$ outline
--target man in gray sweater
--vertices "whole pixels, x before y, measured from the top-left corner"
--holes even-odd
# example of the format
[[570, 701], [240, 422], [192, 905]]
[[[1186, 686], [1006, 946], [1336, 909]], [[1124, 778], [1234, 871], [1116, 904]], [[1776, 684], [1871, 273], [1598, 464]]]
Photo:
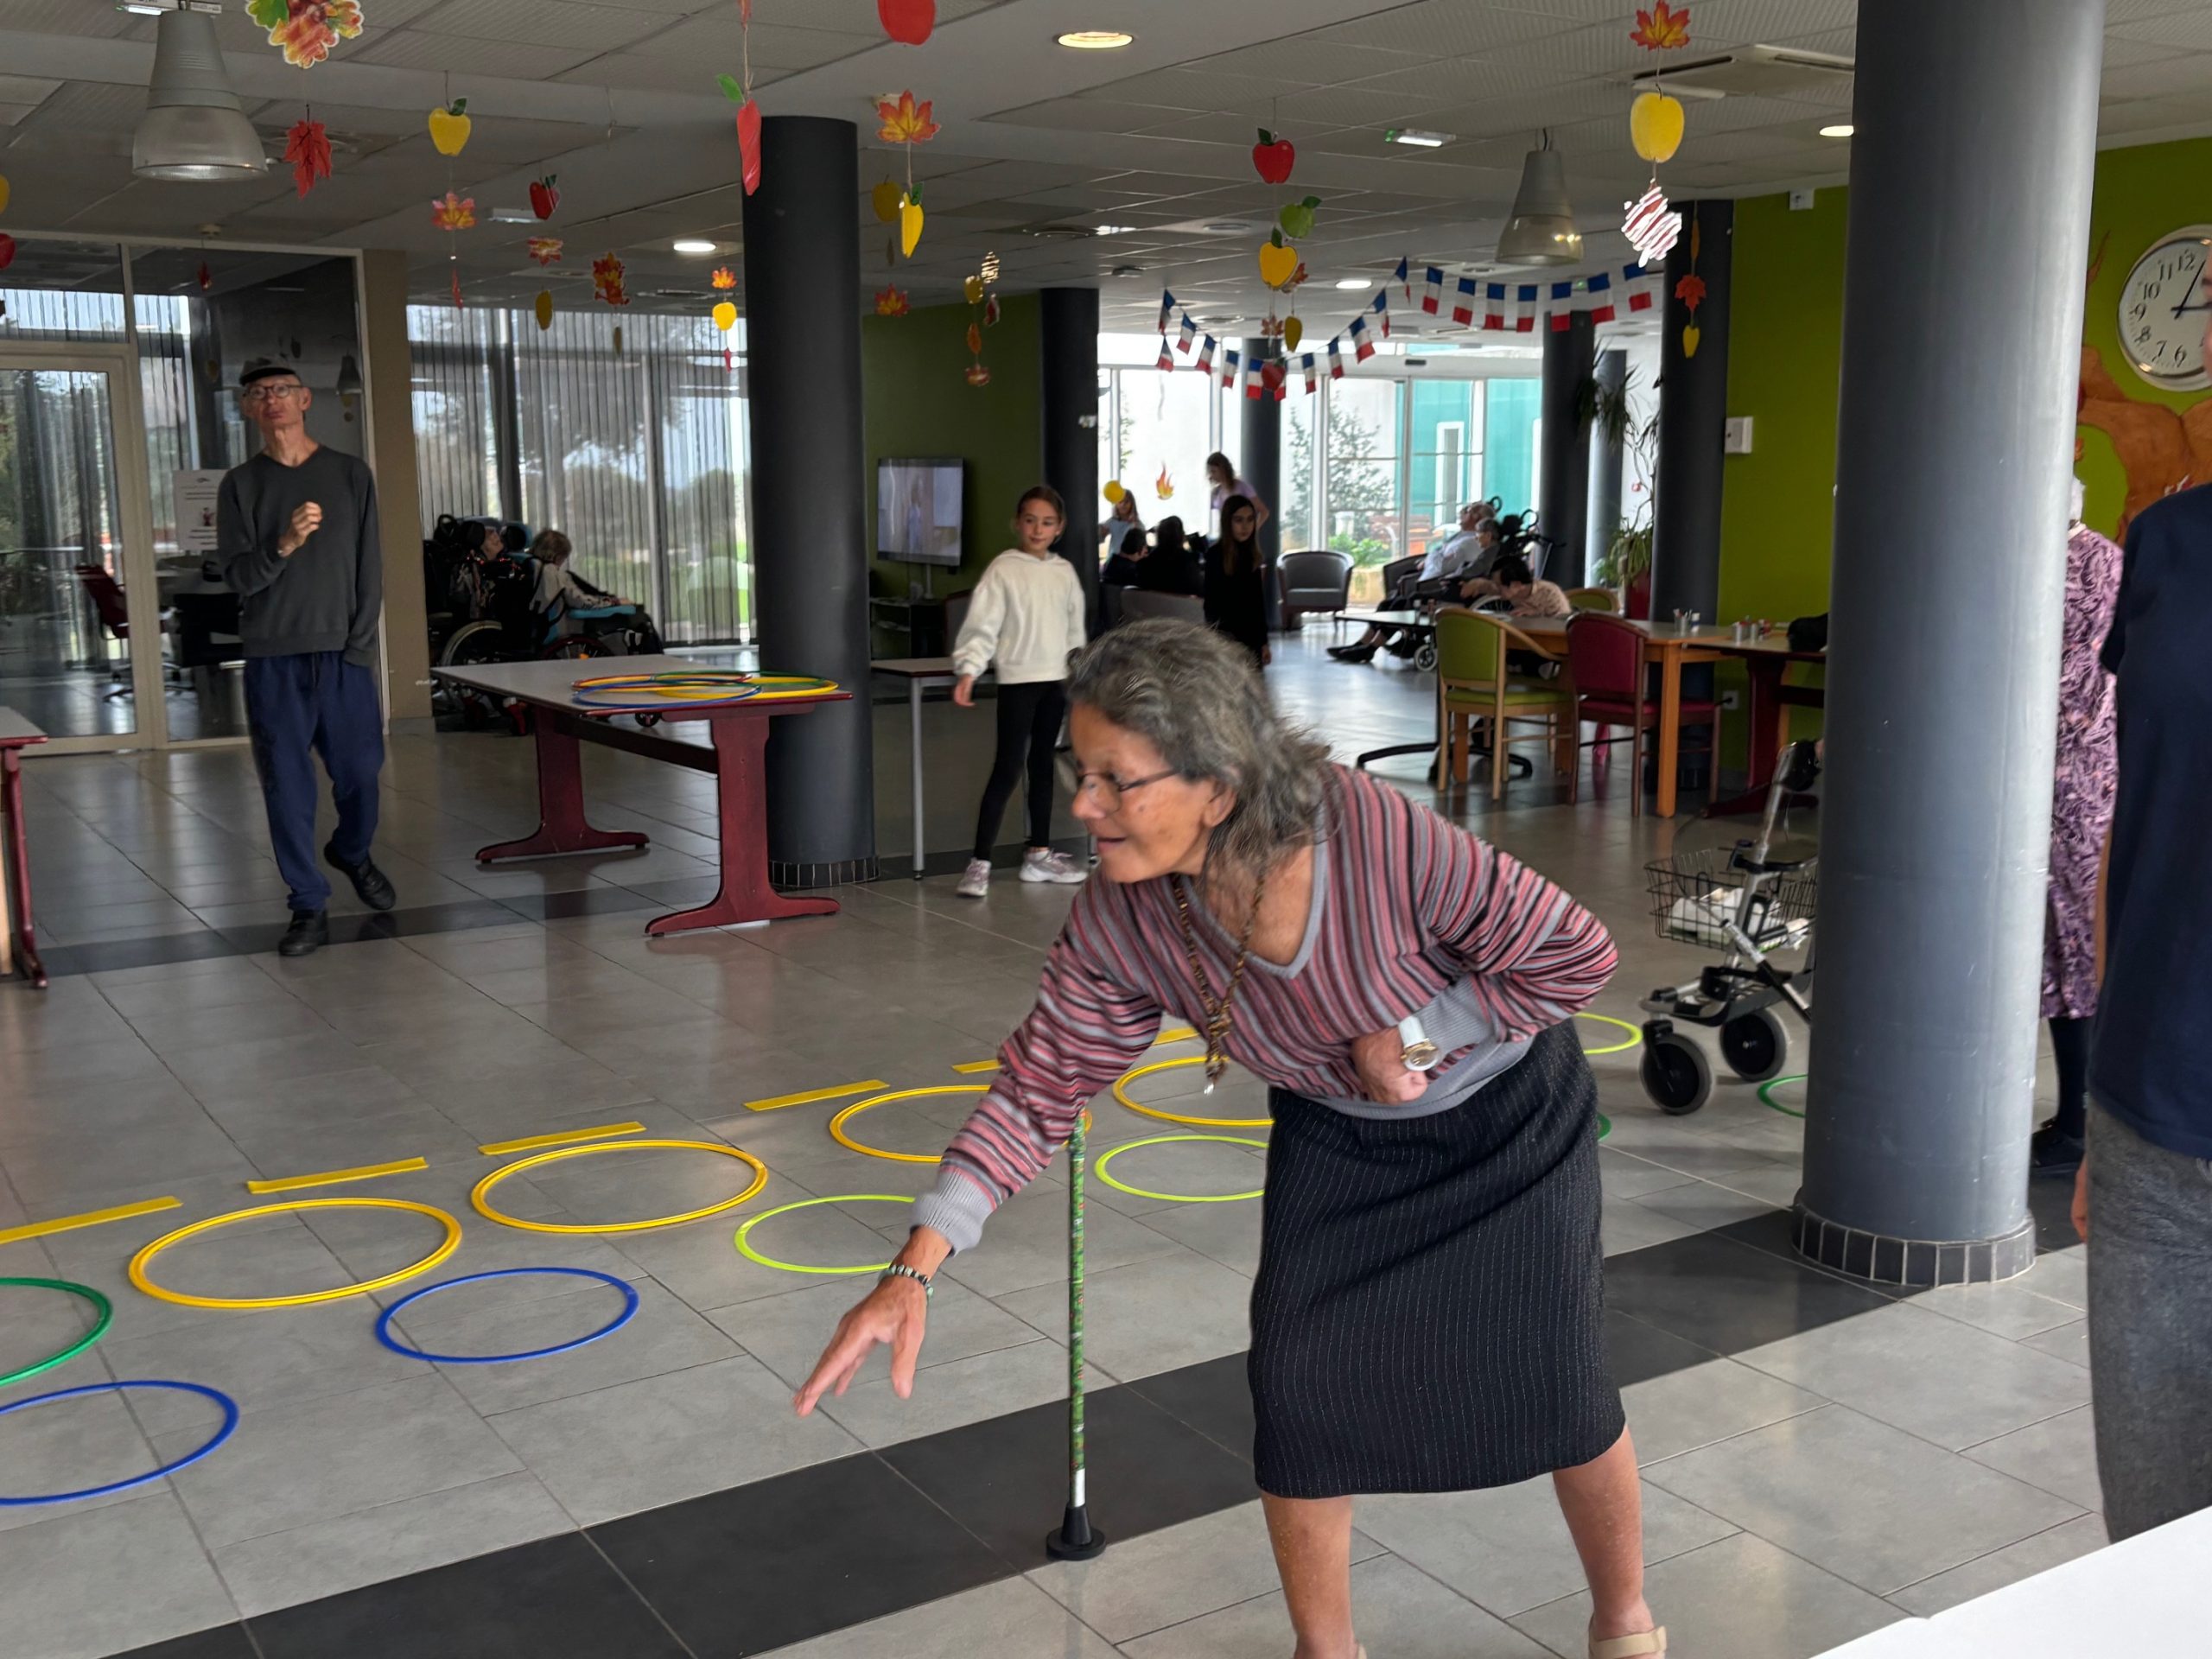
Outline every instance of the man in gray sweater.
[[263, 454], [226, 474], [218, 504], [219, 553], [226, 582], [240, 597], [246, 712], [276, 861], [289, 887], [290, 925], [277, 949], [283, 957], [304, 956], [327, 942], [328, 882], [315, 861], [315, 825], [319, 793], [310, 753], [320, 754], [331, 779], [338, 824], [321, 856], [347, 876], [363, 903], [384, 912], [397, 901], [391, 883], [369, 856], [378, 817], [378, 775], [383, 759], [381, 712], [373, 669], [383, 578], [373, 477], [360, 459], [321, 447], [305, 430], [311, 393], [289, 365], [257, 361], [240, 378], [240, 405], [262, 434]]

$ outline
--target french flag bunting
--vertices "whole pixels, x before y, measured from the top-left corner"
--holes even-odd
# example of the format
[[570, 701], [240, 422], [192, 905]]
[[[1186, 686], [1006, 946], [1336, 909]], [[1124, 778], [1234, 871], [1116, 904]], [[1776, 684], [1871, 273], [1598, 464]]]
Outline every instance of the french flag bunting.
[[1317, 391], [1318, 382], [1317, 363], [1314, 353], [1308, 352], [1302, 354], [1300, 360], [1306, 393], [1311, 394]]
[[1518, 284], [1516, 289], [1516, 308], [1512, 323], [1513, 332], [1529, 333], [1535, 329], [1540, 296], [1540, 284]]
[[1625, 267], [1623, 273], [1624, 278], [1628, 284], [1628, 308], [1632, 314], [1650, 310], [1655, 303], [1654, 285], [1651, 279], [1655, 274], [1638, 264]]
[[1243, 397], [1249, 401], [1261, 401], [1265, 394], [1265, 365], [1255, 363], [1247, 362], [1243, 385]]
[[1199, 372], [1210, 375], [1214, 366], [1217, 345], [1215, 338], [1210, 334], [1203, 336], [1203, 342], [1194, 365]]
[[1450, 314], [1453, 321], [1463, 326], [1470, 325], [1474, 320], [1474, 307], [1477, 286], [1471, 279], [1465, 276], [1457, 279], [1455, 285], [1455, 299]]
[[1163, 334], [1155, 367], [1162, 371], [1172, 371], [1175, 365], [1173, 352], [1166, 336]]
[[1382, 337], [1387, 340], [1391, 335], [1388, 289], [1386, 286], [1376, 293], [1370, 308], [1379, 317], [1379, 327]]
[[1355, 361], [1364, 362], [1375, 354], [1376, 346], [1367, 328], [1364, 317], [1354, 318], [1348, 331], [1355, 346]]
[[1167, 330], [1176, 307], [1176, 302], [1171, 291], [1163, 289], [1162, 301], [1160, 315], [1158, 332], [1164, 334]]
[[1224, 369], [1221, 385], [1225, 389], [1229, 388], [1240, 378], [1242, 371], [1242, 360], [1239, 350], [1236, 348], [1228, 348], [1224, 354]]
[[1408, 302], [1411, 302], [1408, 260], [1402, 255], [1395, 268], [1393, 279], [1401, 286]]
[[1186, 355], [1191, 352], [1197, 333], [1196, 325], [1188, 314], [1185, 312], [1181, 320], [1176, 347], [1178, 351]]
[[1279, 403], [1286, 400], [1287, 394], [1287, 372], [1284, 372], [1275, 376], [1272, 382], [1271, 388], [1274, 399]]
[[1501, 332], [1508, 329], [1506, 313], [1507, 289], [1503, 283], [1492, 283], [1485, 284], [1484, 291], [1484, 309], [1480, 326], [1484, 331]]
[[1346, 372], [1341, 352], [1341, 338], [1332, 338], [1325, 347], [1331, 379], [1342, 378]]
[[1572, 327], [1574, 283], [1571, 280], [1549, 284], [1550, 324], [1553, 332], [1566, 332]]
[[1591, 302], [1590, 310], [1593, 323], [1603, 323], [1614, 321], [1617, 314], [1613, 296], [1611, 291], [1611, 273], [1601, 271], [1592, 275], [1588, 280], [1587, 287]]
[[1422, 311], [1431, 315], [1438, 315], [1440, 309], [1443, 274], [1438, 267], [1429, 266], [1425, 269], [1424, 278], [1425, 291], [1421, 303]]

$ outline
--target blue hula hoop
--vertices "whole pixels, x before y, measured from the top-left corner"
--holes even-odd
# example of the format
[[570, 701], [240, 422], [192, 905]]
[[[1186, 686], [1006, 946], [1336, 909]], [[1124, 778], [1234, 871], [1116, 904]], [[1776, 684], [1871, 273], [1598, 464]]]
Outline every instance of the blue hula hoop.
[[[481, 1272], [462, 1275], [419, 1289], [387, 1307], [376, 1322], [375, 1338], [388, 1349], [404, 1357], [448, 1364], [485, 1364], [511, 1363], [552, 1356], [582, 1347], [613, 1333], [629, 1322], [639, 1310], [640, 1299], [633, 1285], [618, 1276], [599, 1271], [561, 1267], [531, 1267]], [[390, 1334], [393, 1319], [410, 1304], [438, 1291], [474, 1281], [513, 1276], [550, 1274], [572, 1276], [596, 1281], [618, 1289], [625, 1298], [625, 1306], [608, 1324], [582, 1336], [540, 1349], [503, 1355], [467, 1356], [435, 1353], [406, 1345]]]
[[239, 1410], [234, 1400], [217, 1389], [195, 1383], [142, 1379], [82, 1385], [43, 1394], [0, 1406], [0, 1416], [51, 1402], [81, 1395], [135, 1389], [160, 1389], [198, 1395], [215, 1403], [224, 1414], [222, 1423], [210, 1439], [193, 1452], [148, 1472], [123, 1480], [72, 1491], [32, 1496], [0, 1496], [0, 1506], [24, 1506], [88, 1499], [130, 1490], [155, 1481], [207, 1458], [230, 1438], [239, 1422]]

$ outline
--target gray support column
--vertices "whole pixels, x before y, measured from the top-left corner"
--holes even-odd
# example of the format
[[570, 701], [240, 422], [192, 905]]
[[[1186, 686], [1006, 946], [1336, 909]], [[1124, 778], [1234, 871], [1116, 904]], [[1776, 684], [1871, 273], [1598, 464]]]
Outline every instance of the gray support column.
[[[1658, 445], [1651, 616], [1670, 620], [1676, 610], [1693, 611], [1717, 621], [1725, 434], [1727, 404], [1733, 204], [1728, 200], [1685, 203], [1686, 225], [1665, 264]], [[1675, 293], [1677, 283], [1694, 272], [1704, 284], [1704, 296], [1694, 314]]]
[[[1624, 463], [1624, 444], [1620, 435], [1607, 432], [1602, 426], [1592, 426], [1585, 570], [1586, 579], [1606, 554], [1621, 519], [1622, 480]], [[1626, 351], [1616, 349], [1599, 353], [1594, 370], [1594, 381], [1600, 394], [1617, 399], [1625, 387], [1628, 365]]]
[[1541, 384], [1541, 473], [1537, 530], [1549, 543], [1541, 575], [1566, 588], [1583, 585], [1592, 435], [1584, 420], [1585, 401], [1594, 369], [1594, 325], [1587, 312], [1577, 312], [1567, 329], [1544, 333]]
[[854, 694], [852, 701], [773, 721], [766, 757], [771, 879], [788, 886], [874, 879], [875, 859], [862, 447], [856, 128], [846, 120], [788, 115], [763, 122], [761, 185], [743, 206], [752, 467], [753, 592], [763, 670], [830, 677]]
[[1098, 467], [1100, 399], [1097, 350], [1100, 303], [1096, 289], [1050, 288], [1040, 290], [1041, 316], [1043, 455], [1046, 479], [1067, 501], [1067, 522], [1058, 548], [1074, 565], [1084, 584], [1090, 629], [1095, 634], [1100, 624], [1096, 526], [1106, 512]]
[[[1238, 447], [1236, 454], [1239, 473], [1268, 505], [1271, 516], [1259, 531], [1258, 543], [1267, 572], [1268, 625], [1272, 631], [1281, 631], [1284, 626], [1276, 567], [1281, 547], [1281, 405], [1263, 385], [1262, 397], [1243, 404]], [[1279, 340], [1246, 339], [1242, 348], [1255, 365], [1279, 359], [1282, 353]]]
[[2071, 451], [2105, 8], [2101, 0], [1861, 0], [1840, 405], [1819, 929], [1821, 969], [1796, 1236], [1803, 1253], [1852, 1274], [1908, 1284], [2002, 1279], [2027, 1268], [2035, 1249], [2026, 1198]]

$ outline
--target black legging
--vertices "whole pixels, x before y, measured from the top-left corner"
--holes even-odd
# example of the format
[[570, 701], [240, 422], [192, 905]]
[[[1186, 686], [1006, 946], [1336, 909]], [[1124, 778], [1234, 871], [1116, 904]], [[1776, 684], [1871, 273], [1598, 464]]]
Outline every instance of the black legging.
[[2080, 1141], [2086, 1134], [2086, 1106], [2093, 1024], [2091, 1018], [2052, 1018], [2048, 1021], [2058, 1081], [2057, 1110], [2053, 1123], [2060, 1134]]
[[1065, 707], [1064, 682], [1044, 681], [999, 685], [997, 691], [996, 753], [979, 811], [973, 857], [987, 861], [991, 857], [1006, 806], [1022, 772], [1027, 756], [1029, 848], [1049, 847], [1053, 795], [1053, 758]]

